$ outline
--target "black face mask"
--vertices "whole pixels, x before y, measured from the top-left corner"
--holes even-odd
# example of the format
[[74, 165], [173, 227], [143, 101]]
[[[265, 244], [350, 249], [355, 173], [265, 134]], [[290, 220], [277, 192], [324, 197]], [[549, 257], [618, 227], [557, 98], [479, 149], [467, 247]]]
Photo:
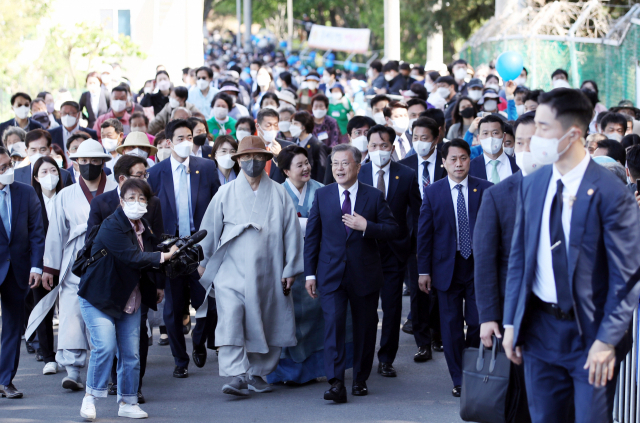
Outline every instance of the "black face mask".
[[83, 178], [88, 181], [92, 181], [97, 179], [101, 175], [102, 169], [102, 165], [95, 165], [90, 163], [88, 164], [80, 164], [78, 165], [80, 173]]
[[263, 171], [266, 165], [266, 161], [263, 160], [251, 159], [252, 160], [240, 161], [240, 165], [243, 171], [250, 177], [256, 177], [260, 175]]
[[207, 134], [200, 134], [200, 135], [193, 137], [193, 143], [198, 146], [203, 146], [207, 140]]
[[469, 118], [473, 117], [474, 113], [474, 111], [472, 107], [469, 107], [461, 111], [460, 112], [461, 117], [469, 119], [467, 118]]

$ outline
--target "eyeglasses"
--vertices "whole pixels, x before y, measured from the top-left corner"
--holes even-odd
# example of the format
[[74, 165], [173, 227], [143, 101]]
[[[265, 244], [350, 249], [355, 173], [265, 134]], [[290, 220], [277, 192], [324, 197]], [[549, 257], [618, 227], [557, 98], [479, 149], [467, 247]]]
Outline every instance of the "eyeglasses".
[[99, 158], [78, 158], [77, 161], [78, 165], [92, 164], [95, 165], [102, 165], [103, 163], [103, 159]]
[[130, 178], [142, 179], [146, 180], [149, 178], [149, 174], [146, 172], [143, 174], [137, 174], [129, 175]]
[[267, 156], [265, 155], [257, 154], [252, 157], [248, 156], [244, 156], [240, 157], [240, 161], [259, 160], [267, 161]]
[[342, 162], [332, 162], [332, 168], [347, 168], [352, 164], [355, 162], [348, 162], [344, 161]]

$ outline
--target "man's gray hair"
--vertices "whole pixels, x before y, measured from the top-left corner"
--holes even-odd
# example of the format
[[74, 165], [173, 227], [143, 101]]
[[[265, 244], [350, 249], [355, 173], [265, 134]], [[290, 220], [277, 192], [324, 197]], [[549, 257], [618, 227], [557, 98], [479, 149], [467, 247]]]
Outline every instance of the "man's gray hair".
[[350, 144], [339, 144], [335, 146], [334, 146], [332, 150], [332, 157], [334, 157], [334, 154], [338, 152], [344, 152], [348, 151], [351, 152], [353, 157], [356, 164], [360, 164], [362, 159], [362, 154], [360, 150]]
[[184, 111], [187, 113], [188, 117], [192, 117], [192, 112], [188, 109], [185, 107], [178, 107], [172, 111], [170, 119], [173, 120], [174, 117], [176, 112], [180, 110]]
[[119, 119], [115, 118], [109, 118], [111, 119], [106, 119], [100, 126], [101, 129], [111, 127], [113, 127], [115, 131], [119, 134], [124, 132], [124, 130], [123, 125]]
[[296, 109], [292, 106], [288, 105], [282, 105], [278, 110], [279, 114], [280, 113], [286, 112], [292, 114], [290, 115], [294, 115], [296, 113]]
[[608, 163], [603, 163], [600, 165], [606, 168], [612, 172], [626, 185], [628, 183], [625, 169], [620, 163], [616, 162], [606, 162]]
[[4, 132], [2, 136], [2, 143], [5, 147], [7, 144], [7, 140], [9, 136], [14, 135], [18, 135], [18, 138], [19, 136], [21, 142], [25, 142], [26, 133], [23, 129], [17, 126], [12, 126], [7, 129]]

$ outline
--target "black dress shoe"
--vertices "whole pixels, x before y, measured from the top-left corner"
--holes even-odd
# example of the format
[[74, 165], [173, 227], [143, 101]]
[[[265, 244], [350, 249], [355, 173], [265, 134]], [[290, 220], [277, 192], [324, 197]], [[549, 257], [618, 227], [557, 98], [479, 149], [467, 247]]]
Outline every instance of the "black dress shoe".
[[391, 363], [384, 363], [380, 362], [378, 368], [378, 373], [385, 377], [396, 377], [397, 375], [396, 371], [393, 367]]
[[146, 401], [144, 396], [140, 390], [137, 393], [138, 400], [138, 404], [144, 404]]
[[403, 296], [410, 296], [410, 292], [407, 286], [405, 285], [403, 289], [402, 297]]
[[23, 393], [17, 390], [13, 384], [8, 384], [10, 385], [5, 385], [3, 390], [1, 390], [1, 394], [3, 398], [4, 397], [11, 399], [16, 399], [21, 398], [23, 397]]
[[438, 352], [443, 352], [444, 350], [443, 345], [441, 340], [437, 341], [432, 341], [432, 347], [433, 351]]
[[29, 354], [35, 354], [36, 351], [31, 342], [27, 341], [26, 342], [26, 349]]
[[361, 382], [354, 382], [352, 388], [352, 395], [357, 396], [364, 396], [368, 395], [368, 389], [365, 381]]
[[42, 351], [39, 347], [36, 351], [35, 359], [39, 362], [43, 362], [44, 360], [43, 353], [42, 355]]
[[324, 395], [324, 399], [333, 401], [336, 403], [347, 403], [347, 394], [346, 389], [343, 382], [338, 380], [338, 381], [334, 382], [329, 390], [325, 391]]
[[183, 334], [186, 335], [190, 333], [192, 325], [191, 319], [189, 316], [189, 321], [185, 326], [183, 323]]
[[169, 338], [167, 337], [163, 337], [161, 336], [158, 341], [158, 345], [163, 346], [169, 345]]
[[108, 395], [113, 395], [113, 396], [117, 395], [117, 384], [115, 383], [113, 383], [109, 385], [108, 390]]
[[207, 352], [206, 347], [202, 346], [198, 347], [195, 347], [193, 350], [192, 357], [195, 365], [200, 368], [204, 367], [205, 364], [207, 359]]
[[414, 361], [417, 362], [425, 362], [432, 359], [432, 352], [429, 346], [424, 346], [419, 348], [417, 352], [414, 356]]
[[178, 378], [187, 378], [188, 376], [188, 369], [185, 367], [176, 366], [173, 373], [173, 377]]
[[402, 331], [410, 335], [413, 335], [412, 321], [408, 319], [403, 323], [402, 327]]
[[455, 386], [452, 391], [452, 395], [455, 397], [460, 397], [461, 395], [461, 386]]

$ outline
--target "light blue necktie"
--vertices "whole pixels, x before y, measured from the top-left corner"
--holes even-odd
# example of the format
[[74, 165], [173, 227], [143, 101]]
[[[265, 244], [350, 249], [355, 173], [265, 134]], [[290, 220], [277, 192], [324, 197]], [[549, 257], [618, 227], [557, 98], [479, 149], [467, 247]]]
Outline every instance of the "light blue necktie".
[[1, 218], [7, 234], [7, 236], [10, 240], [10, 235], [11, 229], [9, 212], [8, 211], [7, 196], [5, 190], [0, 190], [0, 218]]
[[182, 237], [191, 235], [190, 226], [190, 221], [189, 198], [186, 168], [184, 164], [180, 164], [179, 167], [180, 172], [179, 193], [178, 215], [179, 219], [179, 235]]
[[500, 178], [499, 174], [497, 170], [497, 167], [500, 162], [497, 160], [492, 160], [489, 162], [493, 167], [491, 174], [490, 180], [493, 184], [497, 184], [501, 181]]

